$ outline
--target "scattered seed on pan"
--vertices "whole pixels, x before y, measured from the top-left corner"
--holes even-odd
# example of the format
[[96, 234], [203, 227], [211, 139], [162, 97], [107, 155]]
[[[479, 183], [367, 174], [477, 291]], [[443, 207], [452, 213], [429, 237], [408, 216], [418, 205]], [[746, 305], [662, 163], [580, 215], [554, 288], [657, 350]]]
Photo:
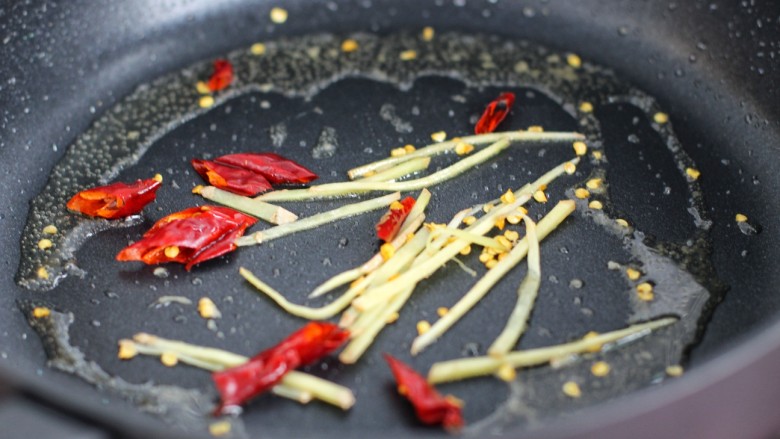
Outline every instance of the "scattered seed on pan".
[[53, 235], [57, 233], [58, 231], [57, 227], [53, 225], [48, 225], [42, 229], [43, 233], [46, 234]]
[[428, 26], [424, 28], [423, 29], [421, 36], [424, 41], [432, 41], [435, 35], [435, 32], [433, 27]]
[[430, 137], [436, 142], [443, 142], [446, 138], [446, 132], [444, 131], [437, 131], [439, 132], [432, 133]]
[[593, 151], [592, 154], [593, 159], [599, 161], [597, 160], [601, 160], [603, 157], [603, 153], [600, 151]]
[[668, 122], [669, 118], [667, 114], [662, 112], [658, 112], [653, 115], [653, 119], [656, 123], [660, 124], [664, 124]]
[[254, 43], [250, 48], [250, 53], [257, 56], [264, 55], [266, 52], [266, 46], [262, 43]]
[[208, 95], [212, 92], [211, 91], [208, 85], [205, 81], [198, 81], [196, 84], [196, 89], [200, 95]]
[[586, 187], [589, 189], [594, 190], [601, 188], [603, 180], [600, 178], [591, 178], [593, 179], [589, 179], [586, 183]]
[[231, 425], [229, 421], [220, 421], [209, 424], [209, 433], [213, 436], [217, 437], [224, 436], [230, 433], [231, 429]]
[[448, 313], [449, 309], [446, 307], [441, 307], [437, 308], [437, 315], [441, 317], [442, 317]]
[[588, 149], [586, 144], [584, 142], [578, 141], [572, 144], [575, 154], [579, 156], [582, 156], [586, 154]]
[[216, 319], [221, 318], [221, 313], [214, 302], [208, 297], [204, 297], [199, 300], [198, 305], [198, 311], [201, 317], [205, 319]]
[[175, 354], [166, 352], [160, 355], [160, 360], [162, 364], [168, 367], [172, 367], [175, 366], [178, 362], [178, 358]]
[[[587, 340], [592, 339], [598, 336], [600, 334], [594, 331], [590, 331], [583, 336], [583, 340]], [[602, 347], [602, 345], [598, 344], [600, 345], [594, 345], [591, 347], [586, 349], [587, 352], [591, 353], [595, 353], [601, 351]]]
[[503, 381], [508, 382], [514, 381], [516, 377], [516, 370], [509, 364], [504, 364], [496, 371], [496, 376]]
[[644, 282], [636, 286], [636, 290], [637, 296], [639, 300], [646, 301], [652, 301], [654, 298], [653, 285], [647, 282]]
[[626, 275], [630, 280], [634, 281], [638, 280], [641, 276], [642, 273], [640, 271], [630, 267], [626, 269]]
[[50, 240], [45, 238], [38, 241], [38, 248], [42, 250], [45, 250], [50, 248], [53, 246], [53, 242]]
[[590, 192], [586, 189], [582, 188], [577, 188], [574, 193], [576, 198], [582, 199], [586, 199], [590, 196]]
[[417, 52], [414, 50], [404, 50], [406, 51], [402, 51], [399, 55], [399, 58], [404, 61], [408, 61], [413, 60], [417, 58]]
[[527, 131], [531, 132], [540, 133], [544, 132], [544, 128], [541, 126], [535, 125], [533, 126], [529, 126], [527, 130]]
[[593, 200], [588, 203], [589, 208], [596, 210], [600, 210], [603, 208], [603, 204], [599, 201], [597, 200]]
[[545, 203], [549, 200], [548, 199], [545, 193], [541, 190], [536, 190], [538, 191], [534, 192], [533, 197], [537, 202], [541, 203]]
[[688, 180], [690, 181], [694, 181], [698, 179], [700, 177], [701, 173], [700, 171], [694, 168], [689, 167], [685, 170]]
[[564, 171], [569, 175], [571, 175], [575, 173], [576, 171], [576, 165], [570, 162], [567, 162], [564, 166]]
[[584, 113], [591, 113], [593, 110], [593, 105], [589, 102], [581, 102], [579, 106], [579, 110]]
[[36, 272], [37, 277], [44, 280], [49, 279], [49, 274], [45, 267], [39, 267]]
[[271, 9], [269, 16], [272, 22], [279, 24], [282, 24], [286, 22], [288, 18], [288, 12], [284, 9], [279, 7], [275, 7]]
[[134, 342], [130, 340], [119, 340], [119, 347], [117, 357], [123, 360], [128, 360], [134, 358], [138, 353], [136, 346]]
[[620, 218], [616, 220], [616, 223], [621, 226], [627, 228], [629, 227], [629, 225], [627, 221], [624, 219]]
[[347, 39], [342, 42], [341, 46], [341, 50], [346, 53], [354, 52], [354, 51], [358, 50], [359, 46], [357, 42], [353, 39]]
[[45, 307], [35, 307], [32, 312], [33, 317], [36, 318], [42, 318], [47, 317], [49, 316], [51, 312], [49, 308]]
[[431, 326], [431, 325], [428, 321], [424, 320], [421, 320], [416, 324], [416, 328], [419, 335], [421, 335], [425, 333], [430, 330]]
[[576, 382], [572, 381], [568, 381], [562, 386], [562, 390], [565, 395], [572, 398], [577, 398], [581, 397], [582, 393], [580, 387]]
[[202, 108], [208, 108], [214, 105], [214, 98], [211, 96], [205, 95], [207, 96], [202, 96], [199, 100], [199, 106]]
[[457, 155], [461, 156], [466, 155], [472, 153], [475, 148], [473, 145], [462, 142], [458, 142], [460, 143], [456, 144], [455, 151]]
[[610, 370], [609, 364], [603, 361], [599, 361], [594, 363], [591, 367], [591, 372], [594, 376], [599, 377], [603, 377], [609, 374]]
[[735, 218], [736, 222], [741, 223], [747, 222], [748, 218], [746, 215], [739, 213], [735, 215]]
[[677, 377], [681, 376], [684, 372], [684, 370], [682, 366], [678, 365], [671, 365], [666, 368], [666, 374], [671, 377]]
[[577, 69], [581, 67], [582, 63], [581, 59], [578, 55], [574, 54], [568, 54], [566, 57], [567, 64], [573, 68]]
[[472, 224], [476, 221], [476, 217], [474, 216], [468, 216], [463, 219], [463, 223], [467, 225], [471, 225]]

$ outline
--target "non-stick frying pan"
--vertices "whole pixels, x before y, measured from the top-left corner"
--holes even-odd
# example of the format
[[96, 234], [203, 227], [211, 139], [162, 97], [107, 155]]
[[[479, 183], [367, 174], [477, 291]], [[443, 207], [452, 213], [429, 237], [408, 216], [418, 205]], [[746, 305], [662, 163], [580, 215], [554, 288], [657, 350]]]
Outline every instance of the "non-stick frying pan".
[[[48, 175], [70, 144], [139, 84], [258, 41], [317, 33], [388, 35], [398, 31], [417, 32], [427, 24], [438, 30], [497, 35], [498, 41], [525, 39], [561, 52], [575, 52], [588, 62], [614, 69], [617, 76], [656, 98], [659, 107], [667, 111], [684, 150], [702, 172], [701, 189], [713, 225], [707, 234], [709, 255], [698, 255], [713, 271], [687, 267], [707, 276], [713, 320], [702, 322], [701, 341], [689, 351], [689, 372], [683, 378], [570, 413], [537, 414], [495, 434], [547, 437], [613, 437], [638, 436], [763, 437], [777, 431], [778, 379], [774, 364], [780, 360], [780, 328], [776, 323], [777, 206], [772, 197], [780, 188], [776, 175], [778, 7], [770, 2], [730, 4], [703, 2], [658, 3], [634, 2], [283, 2], [291, 17], [283, 26], [268, 20], [270, 2], [164, 2], [100, 3], [86, 2], [5, 4], [0, 11], [4, 58], [0, 87], [3, 115], [0, 153], [5, 164], [1, 240], [5, 264], [1, 368], [9, 383], [57, 408], [126, 436], [183, 434], [134, 408], [126, 399], [49, 368], [40, 341], [19, 310], [19, 301], [36, 300], [75, 314], [70, 341], [104, 369], [133, 383], [154, 382], [208, 391], [208, 377], [201, 372], [181, 368], [165, 369], [149, 358], [123, 363], [115, 359], [117, 339], [142, 330], [252, 354], [301, 324], [249, 290], [234, 274], [239, 264], [252, 266], [290, 291], [306, 290], [338, 268], [346, 268], [372, 253], [371, 217], [345, 221], [326, 235], [307, 235], [207, 264], [189, 273], [171, 267], [169, 279], [156, 279], [149, 268], [119, 266], [111, 260], [117, 249], [136, 237], [155, 219], [192, 201], [174, 192], [162, 195], [144, 224], [104, 232], [89, 240], [76, 256], [85, 278], [69, 277], [55, 291], [33, 292], [20, 288], [13, 278], [20, 259], [19, 243], [31, 200], [46, 186]], [[203, 152], [205, 143], [219, 151], [269, 145], [269, 127], [285, 120], [290, 131], [282, 147], [285, 153], [305, 161], [325, 126], [334, 127], [339, 137], [339, 155], [315, 164], [326, 179], [369, 156], [406, 141], [420, 142], [442, 125], [463, 133], [471, 127], [468, 118], [501, 87], [465, 87], [461, 81], [434, 76], [416, 80], [408, 91], [366, 78], [340, 81], [308, 100], [258, 93], [244, 95], [171, 131], [153, 146], [138, 165], [119, 175], [131, 179], [170, 169], [170, 177], [186, 188], [196, 179], [184, 173], [192, 151]], [[395, 327], [389, 328], [365, 362], [348, 371], [332, 363], [317, 372], [353, 385], [361, 402], [349, 415], [313, 405], [300, 407], [266, 398], [251, 405], [244, 416], [252, 436], [435, 434], [416, 426], [407, 407], [396, 400], [378, 355], [382, 349], [406, 352], [417, 321], [442, 303], [433, 293], [416, 300]], [[689, 197], [685, 184], [671, 185], [669, 198], [658, 197], [677, 170], [646, 124], [634, 125], [644, 114], [630, 105], [613, 104], [596, 110], [603, 123], [605, 152], [614, 162], [612, 201], [617, 209], [651, 235], [650, 242], [675, 242], [683, 248], [696, 227], [685, 207]], [[606, 240], [567, 237], [563, 232], [543, 246], [549, 292], [534, 315], [527, 346], [540, 346], [594, 329], [605, 330], [625, 324], [627, 306], [614, 299], [624, 286], [603, 267], [621, 252]], [[506, 301], [485, 302], [482, 315], [465, 322], [450, 344], [414, 361], [422, 369], [438, 353], [446, 358], [482, 349]], [[576, 129], [576, 123], [541, 94], [519, 87], [521, 109], [509, 120], [517, 128], [541, 122], [551, 129]], [[503, 384], [487, 379], [448, 388], [469, 402], [467, 416], [476, 421], [496, 411], [508, 390]], [[214, 297], [227, 315], [212, 332], [190, 307], [148, 308], [158, 296], [168, 294]], [[468, 176], [442, 191], [434, 209], [451, 213], [483, 187], [484, 173]], [[420, 109], [414, 132], [401, 135], [376, 110], [389, 101], [403, 117], [414, 106]], [[535, 148], [515, 176], [519, 179], [559, 159], [549, 146], [542, 155]], [[744, 212], [763, 230], [758, 234], [740, 234], [733, 219], [737, 212]], [[302, 213], [311, 213], [328, 204], [300, 207]], [[572, 279], [585, 280], [582, 289], [568, 287]], [[447, 276], [465, 276], [450, 266]]]

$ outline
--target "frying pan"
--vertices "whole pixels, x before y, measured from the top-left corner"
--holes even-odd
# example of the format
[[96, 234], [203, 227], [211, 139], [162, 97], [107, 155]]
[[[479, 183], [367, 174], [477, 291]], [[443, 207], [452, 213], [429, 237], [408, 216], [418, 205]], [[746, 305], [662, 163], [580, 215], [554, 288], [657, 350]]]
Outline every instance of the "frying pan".
[[[3, 276], [1, 373], [19, 392], [125, 437], [186, 435], [139, 411], [121, 397], [46, 367], [43, 348], [19, 309], [17, 300], [39, 300], [75, 315], [70, 341], [105, 369], [135, 383], [151, 381], [207, 391], [209, 379], [202, 373], [182, 368], [164, 370], [152, 360], [121, 363], [115, 359], [115, 340], [141, 330], [252, 354], [301, 324], [252, 294], [234, 275], [237, 264], [248, 264], [272, 277], [276, 267], [288, 290], [303, 290], [340, 268], [350, 267], [369, 254], [371, 217], [343, 223], [321, 242], [305, 236], [278, 245], [280, 262], [274, 262], [267, 251], [246, 252], [200, 267], [189, 275], [172, 267], [168, 285], [140, 267], [118, 269], [110, 259], [119, 247], [142, 232], [146, 224], [105, 232], [89, 241], [76, 258], [88, 273], [82, 280], [71, 276], [52, 292], [32, 292], [20, 289], [13, 277], [20, 258], [19, 244], [30, 202], [46, 185], [49, 173], [75, 138], [140, 84], [260, 40], [324, 32], [385, 34], [431, 25], [439, 32], [489, 33], [507, 39], [525, 39], [562, 51], [576, 52], [589, 62], [607, 67], [653, 97], [668, 112], [680, 142], [702, 172], [701, 189], [713, 224], [710, 234], [713, 285], [727, 286], [725, 296], [713, 295], [714, 312], [688, 356], [689, 373], [682, 379], [628, 394], [610, 402], [511, 427], [495, 434], [531, 437], [765, 437], [778, 431], [776, 411], [780, 397], [776, 365], [780, 358], [780, 299], [776, 296], [778, 244], [774, 225], [779, 212], [773, 196], [780, 188], [774, 157], [778, 138], [777, 34], [778, 6], [770, 2], [724, 4], [708, 2], [431, 2], [383, 1], [283, 2], [291, 17], [283, 26], [268, 21], [271, 2], [31, 2], [2, 6], [3, 59], [0, 94], [3, 110], [0, 152], [4, 165], [2, 253], [6, 268]], [[331, 363], [323, 374], [345, 380], [356, 388], [360, 404], [348, 415], [318, 406], [299, 407], [260, 399], [245, 413], [247, 428], [253, 435], [290, 436], [315, 433], [328, 436], [435, 435], [434, 431], [415, 427], [408, 409], [394, 398], [377, 356], [381, 349], [407, 346], [415, 321], [440, 303], [429, 293], [396, 326], [388, 329], [369, 360], [348, 372]], [[261, 116], [274, 121], [304, 113], [295, 143], [284, 144], [296, 158], [301, 140], [310, 149], [323, 124], [336, 124], [346, 156], [356, 156], [368, 146], [386, 149], [400, 141], [397, 133], [372, 120], [347, 117], [395, 98], [400, 109], [416, 96], [428, 98], [417, 105], [448, 106], [436, 97], [465, 93], [460, 82], [435, 77], [419, 80], [408, 93], [368, 80], [344, 80], [308, 101], [269, 96], [272, 111]], [[182, 149], [203, 138], [215, 145], [230, 145], [233, 134], [241, 134], [241, 148], [268, 141], [267, 122], [253, 123], [258, 105], [248, 96], [233, 101], [234, 115], [215, 110], [170, 132], [122, 177], [137, 178], [164, 167], [183, 173]], [[614, 203], [663, 241], [686, 237], [691, 217], [678, 209], [645, 217], [633, 205], [654, 207], [641, 167], [615, 175]], [[596, 318], [584, 321], [572, 310], [571, 295], [535, 312], [537, 321], [561, 320], [553, 330], [563, 339], [582, 333], [588, 325], [620, 326], [626, 315], [605, 316], [610, 296], [591, 302]], [[586, 287], [604, 282], [605, 276], [585, 277], [575, 256], [614, 251], [584, 238], [589, 246], [561, 236], [544, 246], [550, 272], [560, 279], [584, 278]], [[211, 332], [191, 309], [147, 308], [165, 290], [195, 298], [204, 295], [215, 297], [228, 316]], [[501, 403], [506, 387], [487, 379], [450, 388], [466, 400], [473, 420], [490, 415]], [[619, 106], [606, 108], [600, 116], [616, 128], [605, 133], [605, 146], [621, 144], [637, 110]], [[487, 312], [461, 329], [464, 340], [488, 340], [480, 328], [490, 327], [491, 315], [506, 304], [485, 303]], [[761, 234], [746, 236], [736, 231], [734, 213], [745, 212], [763, 226]], [[167, 213], [186, 201], [170, 196], [155, 205]], [[487, 87], [467, 96], [475, 101], [489, 98], [497, 89]], [[434, 131], [448, 121], [431, 116], [420, 124]], [[566, 118], [551, 112], [543, 120], [567, 129]], [[327, 166], [346, 170], [350, 158], [336, 157]], [[307, 124], [316, 105], [328, 119]], [[535, 121], [527, 112], [514, 116], [516, 125]], [[442, 353], [457, 355], [463, 344], [451, 343]], [[549, 344], [548, 339], [528, 337], [529, 346]], [[618, 148], [612, 150], [617, 161], [629, 163]], [[428, 131], [421, 127], [415, 134], [421, 142]], [[430, 357], [415, 364], [422, 369], [431, 363]], [[648, 158], [653, 165], [663, 166], [663, 159]], [[565, 295], [565, 282], [552, 290]], [[478, 179], [456, 183], [473, 187]], [[446, 212], [446, 195], [437, 207]], [[306, 205], [304, 215], [317, 210]], [[165, 213], [153, 210], [150, 219]]]

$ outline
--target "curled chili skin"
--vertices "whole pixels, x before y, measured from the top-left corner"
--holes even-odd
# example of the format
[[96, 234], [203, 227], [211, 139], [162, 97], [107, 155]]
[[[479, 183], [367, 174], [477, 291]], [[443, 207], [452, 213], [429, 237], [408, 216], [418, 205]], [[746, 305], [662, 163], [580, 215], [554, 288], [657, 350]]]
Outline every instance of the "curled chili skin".
[[226, 155], [215, 159], [216, 162], [246, 169], [260, 174], [273, 184], [306, 184], [318, 178], [316, 174], [303, 166], [293, 161], [274, 153], [241, 153]]
[[72, 197], [67, 204], [68, 209], [90, 216], [111, 219], [123, 218], [141, 212], [145, 206], [156, 198], [156, 192], [162, 183], [155, 179], [145, 179], [129, 184], [119, 182], [108, 185], [83, 190]]
[[167, 216], [158, 221], [143, 235], [142, 239], [122, 250], [115, 258], [120, 261], [140, 261], [150, 265], [168, 262], [184, 263], [188, 271], [196, 264], [226, 254], [236, 249], [234, 241], [244, 234], [245, 229], [258, 221], [254, 218], [229, 208], [213, 206], [203, 206], [190, 208]]
[[400, 203], [400, 208], [393, 208], [392, 204], [390, 208], [379, 221], [376, 226], [377, 237], [384, 242], [389, 242], [396, 236], [399, 231], [402, 224], [409, 214], [414, 205], [416, 200], [411, 197], [405, 197]]
[[232, 63], [224, 59], [216, 59], [213, 64], [213, 72], [207, 84], [210, 91], [215, 92], [225, 89], [232, 83], [234, 75]]
[[239, 195], [248, 196], [253, 196], [271, 189], [271, 183], [263, 176], [248, 170], [228, 165], [225, 165], [215, 161], [192, 159], [191, 163], [194, 169], [206, 180], [213, 186]]
[[279, 382], [285, 374], [299, 367], [315, 362], [339, 347], [349, 338], [349, 332], [332, 323], [322, 322], [310, 322], [283, 340], [277, 345], [258, 354], [242, 365], [221, 371], [212, 374], [212, 379], [220, 395], [220, 402], [215, 414], [221, 414], [230, 408], [239, 406], [254, 397], [268, 390]]
[[475, 127], [475, 134], [483, 134], [493, 132], [508, 114], [515, 100], [515, 94], [510, 92], [504, 92], [487, 106]]
[[397, 383], [399, 393], [404, 396], [410, 401], [414, 408], [418, 419], [425, 424], [440, 424], [449, 431], [458, 431], [464, 424], [461, 412], [461, 403], [452, 397], [444, 397], [440, 394], [419, 374], [406, 364], [385, 353], [384, 357], [389, 365]]

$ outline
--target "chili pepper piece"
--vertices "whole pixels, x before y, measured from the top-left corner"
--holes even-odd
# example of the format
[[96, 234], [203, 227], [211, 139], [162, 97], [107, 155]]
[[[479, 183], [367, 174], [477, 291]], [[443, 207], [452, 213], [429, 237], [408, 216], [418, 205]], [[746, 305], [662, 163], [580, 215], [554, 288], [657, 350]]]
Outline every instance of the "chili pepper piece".
[[220, 395], [220, 404], [215, 412], [221, 414], [230, 407], [235, 407], [268, 390], [280, 381], [286, 373], [302, 366], [313, 363], [341, 346], [349, 338], [349, 332], [332, 323], [322, 322], [310, 322], [303, 327], [290, 335], [275, 346], [259, 353], [244, 364], [212, 374], [212, 379]]
[[397, 204], [393, 203], [388, 210], [380, 219], [376, 226], [377, 237], [384, 242], [388, 242], [394, 239], [399, 231], [402, 224], [412, 209], [415, 203], [415, 199], [411, 197], [406, 197]]
[[475, 134], [483, 134], [493, 132], [506, 117], [515, 101], [515, 94], [510, 92], [502, 93], [486, 107], [475, 127]]
[[409, 366], [385, 352], [384, 357], [390, 367], [398, 386], [399, 393], [407, 398], [414, 407], [418, 419], [425, 424], [440, 424], [447, 430], [459, 430], [464, 424], [461, 412], [461, 404], [452, 396], [443, 396], [419, 374]]
[[155, 199], [157, 191], [161, 185], [161, 181], [154, 179], [145, 179], [129, 184], [119, 182], [103, 186], [83, 190], [72, 197], [67, 204], [68, 209], [82, 213], [89, 216], [110, 219], [123, 218], [141, 212], [144, 207]]
[[249, 170], [213, 161], [197, 159], [192, 159], [191, 163], [194, 169], [206, 180], [213, 186], [239, 195], [248, 196], [253, 196], [271, 189], [271, 184], [265, 177]]
[[208, 88], [211, 92], [216, 92], [225, 89], [232, 83], [234, 74], [232, 64], [228, 61], [224, 59], [216, 59], [213, 64], [213, 72], [207, 84]]
[[226, 254], [236, 249], [235, 239], [243, 235], [246, 228], [258, 221], [254, 218], [229, 208], [213, 206], [202, 206], [189, 208], [164, 217], [158, 221], [143, 235], [142, 239], [124, 249], [115, 258], [120, 261], [140, 261], [150, 265], [168, 262], [184, 263], [188, 271], [196, 264]]
[[316, 174], [303, 166], [291, 160], [274, 153], [239, 153], [219, 157], [214, 161], [224, 164], [246, 169], [260, 174], [273, 184], [306, 184], [318, 178]]

